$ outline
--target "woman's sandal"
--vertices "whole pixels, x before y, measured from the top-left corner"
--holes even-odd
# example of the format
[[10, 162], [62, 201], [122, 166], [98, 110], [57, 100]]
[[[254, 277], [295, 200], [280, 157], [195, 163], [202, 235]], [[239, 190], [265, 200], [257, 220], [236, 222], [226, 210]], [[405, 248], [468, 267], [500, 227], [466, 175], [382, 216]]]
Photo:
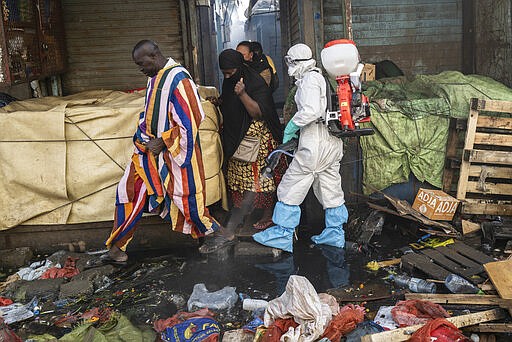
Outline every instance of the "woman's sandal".
[[264, 230], [269, 227], [273, 225], [274, 224], [272, 220], [273, 219], [268, 219], [270, 220], [261, 220], [253, 224], [253, 228], [257, 229], [258, 230]]
[[222, 248], [236, 244], [234, 239], [230, 240], [229, 240], [223, 236], [217, 233], [212, 236], [206, 236], [204, 242], [199, 248], [199, 252], [203, 254], [207, 254], [212, 253]]

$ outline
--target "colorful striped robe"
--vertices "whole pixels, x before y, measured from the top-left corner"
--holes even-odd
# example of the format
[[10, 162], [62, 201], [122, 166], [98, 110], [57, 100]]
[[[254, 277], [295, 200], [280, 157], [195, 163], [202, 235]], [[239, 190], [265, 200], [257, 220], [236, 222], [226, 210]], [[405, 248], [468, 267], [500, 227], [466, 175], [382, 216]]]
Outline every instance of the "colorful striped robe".
[[[198, 127], [205, 117], [196, 86], [185, 68], [170, 59], [165, 67], [149, 80], [146, 92], [145, 111], [140, 114], [138, 127], [134, 137], [135, 152], [117, 188], [114, 226], [110, 236], [106, 242], [107, 248], [114, 244], [124, 250], [132, 238], [137, 224], [144, 211], [158, 214], [163, 218], [171, 222], [173, 230], [188, 234], [195, 238], [209, 234], [218, 229], [220, 225], [210, 216], [205, 204], [205, 189], [204, 172], [198, 136]], [[144, 144], [153, 138], [162, 138], [166, 146], [157, 157], [147, 149]]]

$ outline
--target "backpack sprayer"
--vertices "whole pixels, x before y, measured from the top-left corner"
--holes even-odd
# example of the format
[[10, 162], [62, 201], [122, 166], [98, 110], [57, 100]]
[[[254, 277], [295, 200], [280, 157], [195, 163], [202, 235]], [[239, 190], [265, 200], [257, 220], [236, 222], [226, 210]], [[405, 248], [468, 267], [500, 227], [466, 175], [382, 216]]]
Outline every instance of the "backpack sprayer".
[[[321, 53], [322, 64], [330, 77], [336, 80], [337, 88], [335, 92], [326, 77], [327, 101], [327, 109], [325, 121], [330, 134], [338, 138], [347, 137], [357, 137], [375, 134], [373, 128], [359, 128], [359, 123], [370, 121], [370, 111], [368, 98], [362, 93], [360, 79], [364, 64], [360, 63], [359, 54], [355, 44], [352, 40], [341, 39], [331, 41], [327, 43]], [[262, 177], [271, 177], [282, 153], [293, 157], [292, 152], [298, 147], [298, 139], [293, 139], [288, 142], [277, 147], [267, 158], [267, 165], [262, 173]]]
[[336, 92], [334, 93], [330, 83], [326, 78], [327, 88], [327, 111], [325, 121], [329, 131], [333, 136], [340, 137], [356, 137], [374, 134], [373, 128], [360, 128], [359, 123], [370, 121], [370, 111], [368, 99], [361, 91], [361, 81], [360, 79], [364, 64], [360, 63], [358, 51], [355, 44], [352, 40], [344, 39], [329, 41], [321, 52], [321, 58], [323, 66], [330, 77], [336, 80], [337, 84]]

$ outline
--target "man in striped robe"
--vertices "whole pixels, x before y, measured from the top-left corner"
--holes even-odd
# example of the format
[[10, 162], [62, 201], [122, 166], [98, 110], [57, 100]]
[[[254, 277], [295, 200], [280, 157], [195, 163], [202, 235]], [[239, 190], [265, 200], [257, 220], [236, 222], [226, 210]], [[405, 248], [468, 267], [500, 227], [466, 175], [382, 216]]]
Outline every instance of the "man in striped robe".
[[208, 253], [232, 242], [233, 237], [224, 237], [221, 232], [213, 234], [222, 228], [210, 215], [205, 205], [205, 184], [203, 164], [198, 135], [199, 126], [205, 117], [196, 86], [187, 70], [171, 58], [166, 59], [153, 41], [143, 40], [136, 44], [132, 53], [133, 60], [149, 79], [146, 91], [145, 110], [140, 114], [139, 123], [134, 138], [135, 151], [117, 189], [115, 217], [113, 230], [106, 242], [109, 252], [102, 256], [103, 262], [124, 263], [128, 257], [125, 250], [132, 238], [138, 222], [145, 211], [158, 214], [163, 218], [171, 222], [172, 229], [190, 235], [195, 238], [206, 236], [205, 243], [200, 248], [201, 252]]

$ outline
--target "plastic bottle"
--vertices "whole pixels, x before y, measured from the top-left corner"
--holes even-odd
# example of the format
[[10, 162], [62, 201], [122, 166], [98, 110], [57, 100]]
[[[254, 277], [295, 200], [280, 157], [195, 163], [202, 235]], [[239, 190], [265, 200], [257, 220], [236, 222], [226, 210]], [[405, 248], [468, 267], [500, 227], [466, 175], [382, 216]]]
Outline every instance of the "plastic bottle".
[[243, 300], [242, 306], [243, 310], [252, 311], [254, 311], [261, 308], [265, 308], [268, 306], [268, 302], [264, 300], [247, 298]]
[[410, 277], [406, 275], [396, 275], [394, 278], [395, 283], [399, 286], [403, 287], [407, 287], [410, 291], [418, 293], [436, 293], [436, 285], [422, 279]]
[[465, 279], [455, 274], [449, 274], [445, 280], [445, 285], [452, 293], [467, 294], [475, 294], [479, 292], [479, 288], [469, 282]]

